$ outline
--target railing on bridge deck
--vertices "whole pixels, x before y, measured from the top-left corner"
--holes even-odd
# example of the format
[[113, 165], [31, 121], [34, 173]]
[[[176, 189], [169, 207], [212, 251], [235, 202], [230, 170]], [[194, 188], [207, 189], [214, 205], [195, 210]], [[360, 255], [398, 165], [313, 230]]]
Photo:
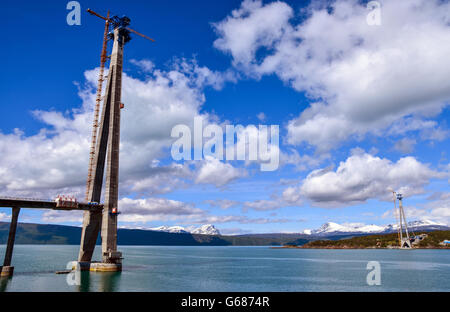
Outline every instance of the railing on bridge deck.
[[103, 205], [98, 203], [78, 202], [73, 200], [69, 201], [65, 204], [63, 200], [58, 201], [59, 197], [55, 200], [49, 199], [27, 198], [23, 198], [7, 196], [0, 196], [0, 207], [10, 207], [31, 208], [42, 209], [65, 210], [101, 210], [103, 207]]

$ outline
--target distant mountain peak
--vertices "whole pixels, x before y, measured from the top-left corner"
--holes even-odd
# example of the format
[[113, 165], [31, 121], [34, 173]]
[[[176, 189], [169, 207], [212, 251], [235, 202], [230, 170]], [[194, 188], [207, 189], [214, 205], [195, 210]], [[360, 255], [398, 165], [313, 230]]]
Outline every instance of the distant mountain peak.
[[[395, 224], [389, 224], [384, 226], [380, 226], [372, 224], [369, 225], [360, 223], [348, 223], [340, 224], [333, 222], [326, 222], [321, 226], [317, 229], [313, 230], [308, 229], [301, 232], [302, 234], [311, 235], [324, 235], [331, 234], [354, 233], [364, 234], [367, 233], [385, 233], [390, 232], [397, 231], [399, 225]], [[445, 224], [429, 220], [417, 220], [415, 221], [408, 222], [408, 228], [413, 231], [422, 230], [436, 230], [445, 228], [449, 228], [449, 226]]]
[[154, 228], [150, 228], [150, 230], [166, 232], [173, 233], [189, 233], [184, 227], [178, 226], [161, 226]]
[[220, 235], [220, 233], [219, 231], [214, 225], [210, 224], [205, 224], [191, 231], [192, 234], [199, 234], [216, 235]]
[[173, 233], [188, 233], [195, 234], [216, 235], [220, 235], [219, 231], [214, 225], [210, 224], [206, 224], [198, 227], [194, 227], [192, 226], [187, 228], [180, 226], [161, 226], [154, 228], [150, 228], [150, 230], [166, 232]]

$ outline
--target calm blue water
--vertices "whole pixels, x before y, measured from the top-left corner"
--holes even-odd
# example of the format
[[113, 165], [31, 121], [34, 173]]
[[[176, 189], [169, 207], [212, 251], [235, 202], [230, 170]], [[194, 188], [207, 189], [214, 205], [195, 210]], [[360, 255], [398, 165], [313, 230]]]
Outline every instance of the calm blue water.
[[[450, 291], [450, 250], [333, 250], [271, 249], [267, 247], [210, 247], [122, 246], [118, 249], [124, 253], [123, 273], [82, 273], [80, 286], [72, 286], [67, 283], [67, 275], [57, 275], [54, 271], [64, 269], [67, 262], [76, 259], [78, 252], [78, 246], [57, 245], [15, 245], [13, 260], [15, 273], [13, 278], [0, 280], [0, 290], [13, 291], [197, 291], [201, 292], [210, 291]], [[378, 261], [381, 266], [381, 286], [368, 286], [366, 282], [368, 261]], [[0, 246], [0, 257], [4, 255], [5, 246]], [[95, 258], [99, 259], [99, 249], [97, 245]]]

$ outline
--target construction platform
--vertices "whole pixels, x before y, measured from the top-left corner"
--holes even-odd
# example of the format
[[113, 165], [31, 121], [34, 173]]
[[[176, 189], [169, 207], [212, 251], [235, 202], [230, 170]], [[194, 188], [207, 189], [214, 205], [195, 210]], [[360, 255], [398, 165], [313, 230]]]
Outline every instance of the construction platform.
[[72, 270], [88, 271], [95, 272], [118, 272], [122, 271], [122, 264], [120, 263], [114, 263], [92, 262], [83, 262], [73, 261], [72, 264]]
[[14, 267], [12, 266], [0, 266], [0, 277], [10, 277], [12, 276], [14, 271]]

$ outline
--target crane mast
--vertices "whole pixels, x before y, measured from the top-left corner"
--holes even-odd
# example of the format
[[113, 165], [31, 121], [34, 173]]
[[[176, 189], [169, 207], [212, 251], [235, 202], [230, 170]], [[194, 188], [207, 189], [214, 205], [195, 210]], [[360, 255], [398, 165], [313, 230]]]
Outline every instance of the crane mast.
[[107, 58], [107, 46], [109, 27], [109, 10], [107, 14], [107, 18], [105, 21], [105, 25], [101, 55], [98, 82], [96, 94], [96, 101], [94, 111], [94, 115], [92, 131], [92, 136], [90, 148], [90, 153], [87, 182], [86, 185], [85, 200], [89, 202], [89, 194], [90, 186], [92, 182], [92, 176], [94, 164], [96, 144], [97, 140], [98, 128], [99, 127], [98, 123], [100, 110], [100, 106], [102, 98], [102, 93], [104, 77], [104, 70]]

